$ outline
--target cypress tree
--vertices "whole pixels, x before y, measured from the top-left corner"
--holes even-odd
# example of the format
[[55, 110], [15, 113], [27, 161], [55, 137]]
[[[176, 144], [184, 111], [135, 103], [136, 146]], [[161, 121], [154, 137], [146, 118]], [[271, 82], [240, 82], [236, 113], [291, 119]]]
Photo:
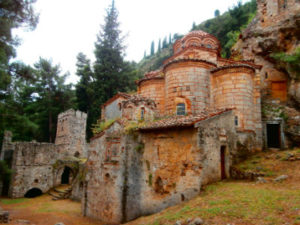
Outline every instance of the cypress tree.
[[151, 56], [153, 56], [155, 52], [154, 47], [155, 49], [154, 42], [155, 41], [152, 41], [151, 46], [150, 53], [151, 51]]
[[159, 39], [158, 46], [158, 52], [162, 51], [161, 50], [161, 39]]

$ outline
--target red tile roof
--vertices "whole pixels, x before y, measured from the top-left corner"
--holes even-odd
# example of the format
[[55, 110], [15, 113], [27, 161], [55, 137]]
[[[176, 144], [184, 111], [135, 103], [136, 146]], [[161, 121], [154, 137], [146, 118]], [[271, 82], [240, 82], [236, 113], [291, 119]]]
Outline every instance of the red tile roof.
[[139, 130], [153, 130], [170, 128], [181, 127], [190, 127], [194, 125], [194, 124], [203, 120], [205, 120], [232, 110], [233, 109], [222, 109], [218, 110], [211, 111], [205, 112], [203, 112], [197, 115], [179, 116], [175, 116], [168, 118], [162, 119], [157, 121], [151, 122], [141, 127], [139, 127]]
[[216, 68], [211, 70], [210, 72], [212, 73], [219, 72], [217, 71], [233, 68], [240, 68], [242, 67], [250, 69], [254, 71], [255, 73], [255, 68], [249, 65], [245, 64], [232, 64], [230, 65], [219, 67]]

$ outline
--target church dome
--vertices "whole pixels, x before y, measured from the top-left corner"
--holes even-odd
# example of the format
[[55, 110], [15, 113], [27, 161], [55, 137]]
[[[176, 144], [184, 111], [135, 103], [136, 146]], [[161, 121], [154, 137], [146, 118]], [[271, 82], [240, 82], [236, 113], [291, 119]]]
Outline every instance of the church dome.
[[218, 39], [212, 35], [201, 30], [196, 30], [198, 31], [192, 31], [187, 34], [182, 38], [176, 41], [173, 47], [174, 53], [175, 54], [179, 52], [185, 48], [196, 46], [194, 47], [199, 47], [216, 50], [220, 51], [220, 43]]

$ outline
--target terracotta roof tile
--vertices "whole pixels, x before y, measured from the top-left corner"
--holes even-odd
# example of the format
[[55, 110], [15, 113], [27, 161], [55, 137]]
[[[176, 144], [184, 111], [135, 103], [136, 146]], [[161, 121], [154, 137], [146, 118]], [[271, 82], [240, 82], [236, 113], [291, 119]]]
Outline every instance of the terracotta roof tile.
[[219, 115], [232, 110], [233, 109], [220, 109], [218, 110], [210, 111], [206, 112], [202, 112], [197, 115], [179, 116], [175, 116], [168, 118], [162, 119], [157, 121], [151, 122], [139, 128], [139, 130], [151, 130], [162, 129], [180, 127], [190, 127], [194, 125], [196, 123], [209, 118]]

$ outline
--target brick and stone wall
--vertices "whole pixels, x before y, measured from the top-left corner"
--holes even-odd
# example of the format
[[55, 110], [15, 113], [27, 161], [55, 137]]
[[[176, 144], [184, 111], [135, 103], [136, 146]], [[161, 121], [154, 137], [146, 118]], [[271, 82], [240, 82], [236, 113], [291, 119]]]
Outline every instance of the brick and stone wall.
[[159, 79], [155, 78], [156, 79], [152, 79], [146, 80], [141, 82], [138, 89], [138, 94], [139, 94], [144, 97], [147, 98], [151, 99], [155, 101], [157, 106], [157, 113], [161, 115], [164, 115], [165, 99], [165, 83], [164, 78]]
[[176, 102], [176, 97], [181, 98], [186, 105], [186, 110], [188, 114], [195, 114], [199, 113], [207, 108], [209, 104], [209, 81], [210, 69], [215, 68], [211, 64], [204, 62], [184, 61], [186, 62], [177, 62], [168, 66], [165, 70], [165, 87], [166, 95], [165, 103], [166, 101], [165, 108], [166, 114], [175, 114], [176, 110], [176, 104], [179, 104], [178, 99]]
[[254, 114], [254, 72], [252, 69], [240, 67], [234, 68], [229, 68], [225, 67], [224, 69], [220, 69], [213, 73], [211, 77], [212, 93], [212, 101], [211, 105], [215, 108], [236, 108], [237, 123], [237, 127], [242, 130], [250, 130], [254, 131], [255, 129], [253, 114]]

